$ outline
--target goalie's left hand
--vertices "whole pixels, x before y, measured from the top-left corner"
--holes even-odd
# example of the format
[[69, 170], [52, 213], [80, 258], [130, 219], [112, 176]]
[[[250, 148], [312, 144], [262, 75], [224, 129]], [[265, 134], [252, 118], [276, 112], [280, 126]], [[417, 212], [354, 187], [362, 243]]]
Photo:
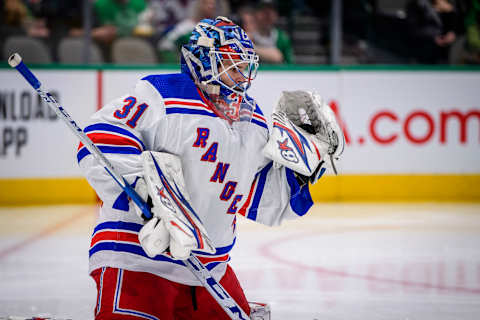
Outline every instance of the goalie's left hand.
[[285, 113], [288, 119], [292, 121], [297, 126], [304, 128], [310, 128], [310, 133], [315, 135], [320, 141], [326, 141], [329, 145], [328, 154], [338, 159], [344, 150], [345, 140], [343, 132], [336, 119], [335, 115], [329, 105], [323, 100], [321, 96], [315, 93], [307, 91], [298, 90], [296, 91], [283, 91], [275, 111], [280, 111]]
[[343, 132], [337, 122], [334, 114], [330, 107], [325, 103], [319, 95], [304, 91], [293, 91], [289, 92], [283, 92], [272, 116], [273, 128], [264, 151], [265, 156], [282, 165], [286, 166], [313, 183], [324, 173], [323, 165], [328, 158], [336, 174], [334, 159], [338, 160], [343, 151], [345, 142]]

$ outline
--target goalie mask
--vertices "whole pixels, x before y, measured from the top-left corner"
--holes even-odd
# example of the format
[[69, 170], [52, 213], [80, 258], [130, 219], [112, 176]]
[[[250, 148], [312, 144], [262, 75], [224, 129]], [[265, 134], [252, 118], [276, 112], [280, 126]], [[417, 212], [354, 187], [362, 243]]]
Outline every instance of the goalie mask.
[[253, 45], [244, 30], [225, 17], [218, 17], [214, 20], [210, 19], [201, 20], [196, 26], [192, 33], [189, 43], [182, 48], [182, 59], [181, 64], [182, 72], [190, 74], [197, 85], [209, 96], [218, 112], [230, 121], [250, 121], [251, 117], [256, 105], [254, 100], [248, 97], [246, 93], [256, 75], [259, 59], [254, 50]]

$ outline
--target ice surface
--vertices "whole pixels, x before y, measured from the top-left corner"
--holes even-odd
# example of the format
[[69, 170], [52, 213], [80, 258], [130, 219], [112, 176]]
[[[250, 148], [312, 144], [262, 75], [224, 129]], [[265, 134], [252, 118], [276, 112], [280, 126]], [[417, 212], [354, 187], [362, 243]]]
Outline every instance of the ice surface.
[[[269, 228], [239, 218], [237, 244], [231, 255], [231, 263], [250, 301], [268, 302], [271, 306], [273, 320], [292, 319], [370, 319], [472, 320], [480, 318], [480, 205], [454, 204], [318, 204], [308, 215], [279, 227]], [[10, 315], [30, 316], [47, 313], [58, 318], [92, 319], [96, 295], [95, 285], [88, 275], [88, 259], [89, 237], [92, 230], [97, 210], [95, 206], [57, 206], [53, 207], [0, 208], [0, 318]]]

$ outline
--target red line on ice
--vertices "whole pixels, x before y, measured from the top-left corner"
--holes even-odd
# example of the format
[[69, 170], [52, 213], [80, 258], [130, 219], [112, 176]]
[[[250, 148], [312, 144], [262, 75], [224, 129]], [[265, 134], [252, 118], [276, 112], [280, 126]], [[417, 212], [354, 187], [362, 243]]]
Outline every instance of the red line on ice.
[[[311, 233], [309, 234], [296, 234], [285, 237], [284, 238], [276, 239], [263, 245], [259, 249], [260, 253], [267, 258], [280, 263], [288, 265], [292, 267], [304, 270], [308, 270], [340, 277], [387, 283], [400, 285], [406, 287], [420, 287], [430, 289], [438, 289], [438, 290], [473, 294], [477, 295], [480, 294], [480, 289], [467, 288], [458, 286], [450, 286], [436, 285], [428, 283], [417, 282], [385, 278], [367, 275], [357, 274], [329, 269], [319, 266], [314, 266], [306, 265], [296, 261], [292, 261], [287, 258], [277, 255], [272, 251], [273, 247], [283, 243], [314, 235], [318, 235], [318, 233]], [[288, 251], [284, 254], [288, 255]]]
[[48, 226], [44, 229], [20, 242], [15, 244], [0, 251], [0, 260], [11, 254], [22, 249], [39, 240], [47, 237], [65, 227], [84, 216], [88, 213], [90, 213], [90, 209], [86, 210], [83, 210], [70, 217], [59, 222], [55, 224]]

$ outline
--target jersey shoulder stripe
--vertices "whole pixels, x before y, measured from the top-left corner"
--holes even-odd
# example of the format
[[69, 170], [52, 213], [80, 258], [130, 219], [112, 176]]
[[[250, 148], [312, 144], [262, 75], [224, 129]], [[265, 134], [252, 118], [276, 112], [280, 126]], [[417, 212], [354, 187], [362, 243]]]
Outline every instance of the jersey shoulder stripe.
[[210, 107], [205, 104], [202, 100], [187, 99], [177, 98], [165, 98], [164, 101], [166, 112], [166, 114], [192, 114], [203, 115], [213, 117], [217, 117], [217, 116]]
[[200, 110], [185, 108], [167, 108], [166, 110], [166, 114], [185, 114], [200, 115], [212, 117], [217, 117], [217, 115], [213, 113], [204, 110]]

